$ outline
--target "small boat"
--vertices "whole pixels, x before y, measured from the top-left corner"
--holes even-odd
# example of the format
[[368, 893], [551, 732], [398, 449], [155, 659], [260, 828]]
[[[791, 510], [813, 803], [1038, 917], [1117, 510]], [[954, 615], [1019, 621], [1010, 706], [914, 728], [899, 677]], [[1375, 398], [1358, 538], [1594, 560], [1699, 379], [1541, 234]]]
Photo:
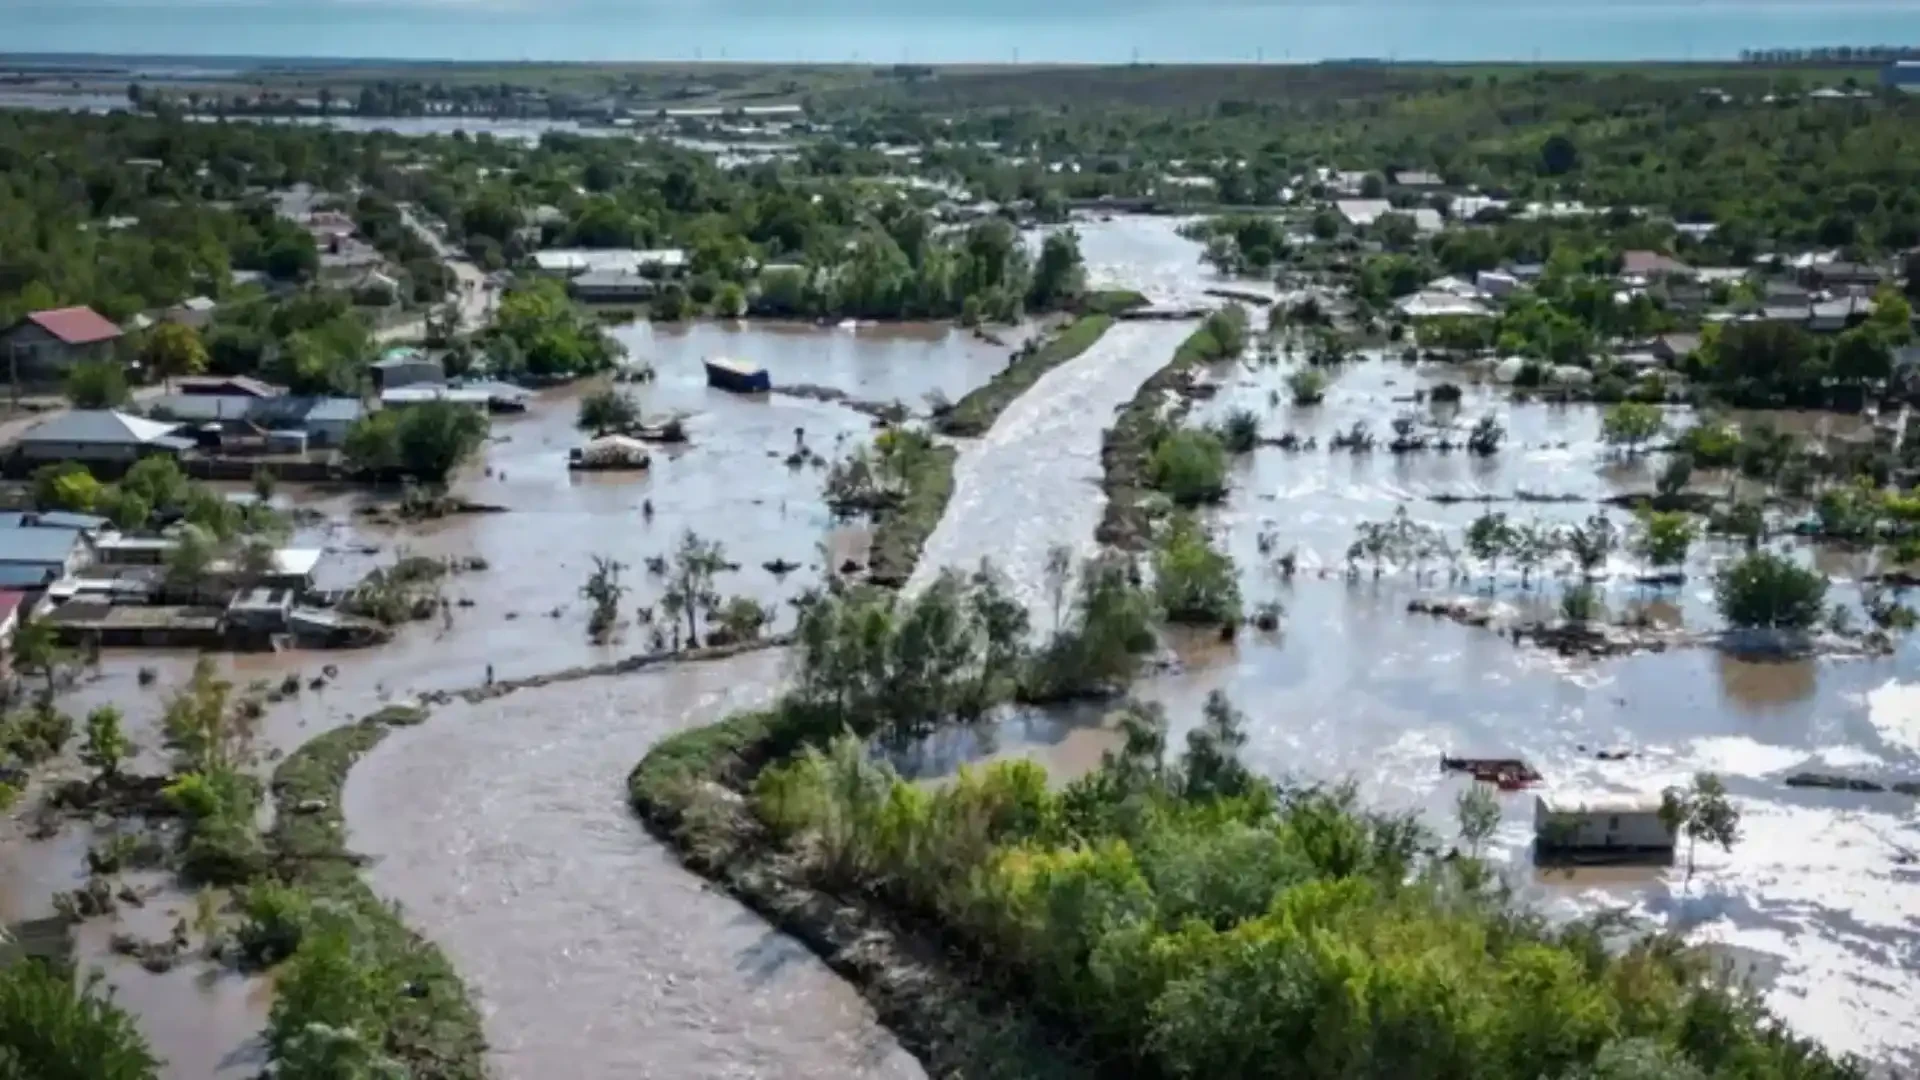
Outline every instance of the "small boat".
[[708, 385], [714, 387], [738, 393], [763, 393], [771, 390], [771, 380], [764, 368], [750, 362], [724, 358], [715, 358], [704, 361]]
[[1493, 784], [1507, 791], [1520, 790], [1540, 782], [1543, 777], [1525, 761], [1516, 759], [1464, 758], [1442, 755], [1441, 770], [1466, 772], [1479, 781]]

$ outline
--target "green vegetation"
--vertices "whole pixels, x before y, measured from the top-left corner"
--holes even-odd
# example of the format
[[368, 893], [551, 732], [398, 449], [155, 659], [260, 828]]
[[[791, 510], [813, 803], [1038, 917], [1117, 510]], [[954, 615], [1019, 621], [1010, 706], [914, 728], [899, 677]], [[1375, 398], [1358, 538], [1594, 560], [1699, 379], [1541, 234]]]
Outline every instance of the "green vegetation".
[[[781, 725], [780, 715], [751, 717], [668, 741], [634, 772], [634, 801], [703, 867], [759, 903], [778, 889], [810, 886], [855, 905], [938, 927], [969, 985], [1039, 1019], [1056, 1043], [1085, 1062], [1139, 1076], [1352, 1075], [1357, 1071], [1442, 1077], [1689, 1075], [1847, 1077], [1857, 1072], [1781, 1032], [1752, 997], [1703, 977], [1711, 966], [1671, 939], [1610, 946], [1600, 925], [1553, 926], [1515, 910], [1478, 858], [1434, 859], [1431, 839], [1409, 819], [1366, 813], [1348, 790], [1275, 789], [1239, 762], [1245, 719], [1216, 694], [1178, 761], [1165, 758], [1166, 720], [1154, 707], [1132, 706], [1120, 718], [1126, 744], [1092, 774], [1056, 789], [1033, 762], [1000, 763], [930, 789], [902, 781], [850, 736], [811, 745], [758, 770], [751, 740]], [[714, 776], [752, 789], [745, 809], [710, 798], [698, 782]], [[908, 1031], [935, 1044], [968, 1036], [942, 1029], [936, 1013]], [[755, 852], [755, 827], [772, 831], [778, 860]], [[746, 863], [778, 875], [780, 886], [728, 868]], [[1645, 1062], [1652, 1072], [1619, 1073], [1625, 1061]]]
[[0, 964], [0, 1076], [12, 1080], [155, 1080], [162, 1064], [152, 1054], [131, 1016], [100, 989], [98, 974], [77, 985], [71, 970], [36, 959], [24, 959]]
[[467, 406], [447, 401], [431, 401], [403, 408], [385, 409], [366, 415], [349, 430], [342, 449], [347, 465], [358, 472], [379, 477], [416, 479], [435, 484], [444, 483], [454, 470], [484, 443], [489, 426], [486, 416]]
[[1828, 584], [1826, 578], [1777, 554], [1757, 550], [1723, 568], [1716, 578], [1715, 593], [1719, 613], [1733, 627], [1787, 630], [1808, 630], [1819, 624], [1825, 612], [1824, 602]]
[[867, 513], [874, 523], [868, 577], [871, 582], [894, 589], [906, 583], [926, 541], [938, 524], [952, 493], [952, 472], [957, 453], [952, 447], [937, 445], [923, 432], [895, 428], [879, 433], [871, 453], [860, 449], [830, 469], [825, 492], [828, 503], [839, 514]]
[[1637, 402], [1622, 402], [1607, 409], [1603, 417], [1602, 436], [1607, 443], [1620, 447], [1629, 456], [1637, 455], [1642, 445], [1659, 434], [1665, 425], [1660, 412], [1654, 405]]
[[1200, 524], [1190, 514], [1174, 515], [1152, 554], [1156, 598], [1169, 621], [1180, 623], [1217, 624], [1230, 627], [1238, 623], [1241, 615], [1241, 601], [1233, 558], [1216, 549]]
[[597, 436], [607, 433], [627, 431], [638, 425], [641, 419], [640, 405], [633, 397], [615, 388], [609, 388], [591, 393], [582, 398], [576, 426]]
[[618, 360], [619, 348], [587, 313], [569, 299], [562, 283], [543, 279], [520, 285], [502, 297], [492, 326], [481, 339], [495, 373], [510, 377], [529, 377], [536, 380], [562, 380], [609, 370]]
[[942, 434], [954, 436], [977, 436], [985, 434], [1002, 411], [1050, 370], [1078, 356], [1098, 341], [1114, 323], [1109, 314], [1093, 314], [1079, 318], [1041, 344], [1030, 344], [1017, 355], [1006, 369], [996, 374], [985, 384], [970, 392], [936, 421]]
[[[1109, 500], [1095, 537], [1103, 544], [1137, 552], [1147, 543], [1151, 522], [1149, 489], [1163, 486], [1156, 475], [1165, 479], [1165, 490], [1177, 500], [1210, 501], [1225, 494], [1225, 450], [1211, 434], [1177, 431], [1161, 409], [1167, 393], [1176, 391], [1198, 366], [1236, 357], [1248, 344], [1247, 314], [1243, 308], [1233, 305], [1210, 315], [1181, 345], [1168, 365], [1146, 380], [1102, 439], [1103, 487]], [[1180, 438], [1183, 444], [1162, 455], [1163, 443]], [[1219, 453], [1219, 472], [1216, 478], [1211, 465]]]
[[1729, 801], [1724, 784], [1716, 774], [1700, 772], [1687, 787], [1669, 787], [1663, 792], [1660, 821], [1677, 836], [1684, 835], [1688, 840], [1687, 875], [1689, 882], [1695, 868], [1695, 848], [1699, 839], [1707, 839], [1730, 852], [1739, 838], [1740, 810]]

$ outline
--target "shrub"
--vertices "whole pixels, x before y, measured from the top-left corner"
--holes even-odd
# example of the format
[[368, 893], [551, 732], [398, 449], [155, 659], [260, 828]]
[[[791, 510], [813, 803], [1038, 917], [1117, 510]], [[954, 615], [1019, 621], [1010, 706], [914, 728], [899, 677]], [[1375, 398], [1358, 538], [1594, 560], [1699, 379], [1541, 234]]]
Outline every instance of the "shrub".
[[1257, 414], [1247, 409], [1235, 409], [1228, 414], [1217, 435], [1223, 446], [1229, 453], [1240, 454], [1251, 452], [1257, 445], [1260, 429], [1260, 421]]
[[0, 1077], [21, 1080], [153, 1080], [160, 1068], [130, 1015], [99, 989], [98, 974], [77, 985], [71, 971], [32, 958], [0, 963]]
[[1240, 621], [1240, 599], [1235, 566], [1231, 557], [1213, 547], [1205, 532], [1190, 514], [1176, 515], [1156, 549], [1153, 561], [1156, 595], [1168, 619], [1175, 622], [1231, 624]]
[[313, 916], [312, 899], [302, 891], [271, 881], [262, 881], [244, 890], [240, 904], [245, 920], [235, 936], [245, 961], [257, 968], [271, 967], [292, 956], [299, 947]]
[[1226, 477], [1227, 465], [1225, 448], [1218, 437], [1208, 431], [1185, 430], [1172, 433], [1158, 443], [1149, 462], [1149, 478], [1153, 487], [1165, 493], [1181, 506], [1217, 501], [1225, 496], [1227, 489]]
[[1327, 382], [1325, 375], [1311, 367], [1298, 370], [1289, 375], [1287, 381], [1293, 402], [1296, 406], [1309, 406], [1319, 404], [1324, 398]]
[[1822, 576], [1772, 552], [1759, 551], [1750, 554], [1722, 569], [1715, 580], [1715, 593], [1719, 612], [1730, 625], [1741, 628], [1806, 630], [1818, 624], [1823, 613], [1828, 581]]

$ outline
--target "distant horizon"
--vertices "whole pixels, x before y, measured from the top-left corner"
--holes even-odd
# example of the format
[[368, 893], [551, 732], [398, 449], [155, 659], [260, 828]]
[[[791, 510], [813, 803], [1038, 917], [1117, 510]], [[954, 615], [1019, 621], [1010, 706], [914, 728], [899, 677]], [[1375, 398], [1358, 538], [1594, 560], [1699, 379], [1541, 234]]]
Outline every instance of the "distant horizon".
[[1740, 51], [1920, 43], [1920, 3], [1886, 0], [1708, 2], [1595, 0], [1564, 7], [1510, 0], [1458, 0], [1443, 4], [1390, 0], [1337, 4], [1324, 0], [1218, 0], [1181, 4], [1168, 0], [1066, 0], [1040, 9], [1018, 0], [979, 0], [983, 10], [966, 14], [924, 8], [912, 0], [721, 0], [718, 10], [693, 11], [654, 0], [424, 0], [64, 0], [0, 0], [8, 56], [207, 62], [386, 64], [485, 63], [1036, 64], [1160, 64], [1309, 63], [1362, 58], [1394, 63], [1669, 63], [1738, 61]]

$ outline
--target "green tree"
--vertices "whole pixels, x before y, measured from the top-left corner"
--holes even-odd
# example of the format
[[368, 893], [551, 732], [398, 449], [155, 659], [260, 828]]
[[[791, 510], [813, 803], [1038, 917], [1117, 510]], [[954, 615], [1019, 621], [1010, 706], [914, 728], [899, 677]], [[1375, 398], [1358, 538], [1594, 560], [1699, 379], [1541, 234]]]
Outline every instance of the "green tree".
[[590, 393], [581, 400], [577, 425], [580, 429], [590, 431], [597, 435], [632, 430], [640, 421], [640, 406], [632, 397], [614, 388]]
[[1182, 506], [1215, 501], [1226, 495], [1227, 456], [1225, 448], [1217, 436], [1207, 430], [1183, 430], [1174, 432], [1160, 441], [1148, 462], [1148, 476], [1152, 485]]
[[122, 729], [120, 710], [110, 704], [93, 709], [86, 718], [87, 732], [86, 741], [80, 753], [82, 762], [98, 771], [102, 777], [111, 777], [116, 775], [122, 762], [130, 755], [131, 746]]
[[666, 587], [661, 599], [662, 607], [670, 618], [687, 620], [688, 647], [698, 647], [700, 642], [698, 616], [719, 606], [719, 595], [714, 587], [716, 577], [727, 565], [723, 547], [718, 541], [705, 540], [689, 529], [682, 536], [669, 565]]
[[1287, 381], [1293, 402], [1297, 406], [1307, 406], [1319, 404], [1323, 400], [1327, 382], [1326, 377], [1316, 369], [1308, 367], [1297, 370], [1289, 375]]
[[400, 409], [381, 410], [360, 420], [348, 432], [342, 449], [347, 462], [354, 470], [378, 474], [394, 474], [442, 484], [455, 469], [484, 443], [488, 429], [487, 418], [468, 406], [436, 400]]
[[1721, 569], [1715, 580], [1716, 603], [1721, 616], [1733, 627], [1796, 630], [1805, 630], [1817, 625], [1822, 615], [1828, 583], [1824, 577], [1772, 552], [1755, 551]]
[[1669, 568], [1683, 565], [1696, 534], [1692, 519], [1683, 512], [1648, 511], [1641, 516], [1639, 532], [1635, 539], [1635, 553], [1657, 572]]
[[1677, 836], [1684, 835], [1688, 841], [1687, 880], [1691, 880], [1695, 867], [1695, 848], [1699, 839], [1706, 839], [1730, 852], [1739, 838], [1741, 812], [1730, 801], [1723, 783], [1716, 774], [1703, 772], [1696, 775], [1688, 787], [1669, 787], [1664, 792], [1659, 816], [1664, 826]]
[[1490, 584], [1497, 576], [1500, 559], [1512, 551], [1516, 541], [1516, 533], [1505, 514], [1489, 511], [1479, 516], [1469, 525], [1465, 538], [1466, 548], [1472, 557], [1487, 564]]
[[624, 564], [610, 558], [594, 556], [595, 567], [579, 593], [593, 604], [589, 627], [590, 634], [596, 643], [605, 643], [610, 636], [616, 621], [620, 602], [629, 590], [619, 580]]
[[198, 333], [191, 325], [165, 320], [150, 330], [141, 348], [142, 362], [147, 369], [160, 375], [169, 388], [173, 378], [200, 374], [207, 369], [209, 358], [207, 350]]
[[1044, 241], [1027, 296], [1027, 306], [1034, 311], [1049, 311], [1069, 306], [1085, 292], [1085, 272], [1076, 231], [1069, 228], [1052, 232]]
[[1455, 802], [1456, 816], [1461, 836], [1467, 843], [1470, 854], [1477, 858], [1487, 842], [1497, 831], [1502, 819], [1501, 807], [1490, 786], [1476, 781], [1459, 793]]
[[10, 645], [10, 664], [14, 671], [24, 674], [38, 674], [47, 680], [46, 692], [49, 698], [56, 692], [61, 668], [70, 660], [70, 654], [59, 645], [57, 633], [51, 623], [36, 619], [28, 619], [21, 622], [14, 632]]
[[1240, 597], [1235, 566], [1231, 557], [1216, 548], [1192, 514], [1176, 514], [1155, 548], [1153, 561], [1156, 596], [1169, 621], [1184, 623], [1237, 623], [1240, 617]]
[[112, 409], [123, 405], [130, 397], [124, 369], [118, 362], [110, 360], [76, 362], [67, 375], [65, 385], [65, 394], [75, 409]]
[[1641, 402], [1625, 401], [1610, 407], [1603, 416], [1602, 437], [1608, 443], [1621, 448], [1630, 456], [1638, 455], [1642, 445], [1659, 434], [1664, 426], [1662, 414], [1656, 406]]

